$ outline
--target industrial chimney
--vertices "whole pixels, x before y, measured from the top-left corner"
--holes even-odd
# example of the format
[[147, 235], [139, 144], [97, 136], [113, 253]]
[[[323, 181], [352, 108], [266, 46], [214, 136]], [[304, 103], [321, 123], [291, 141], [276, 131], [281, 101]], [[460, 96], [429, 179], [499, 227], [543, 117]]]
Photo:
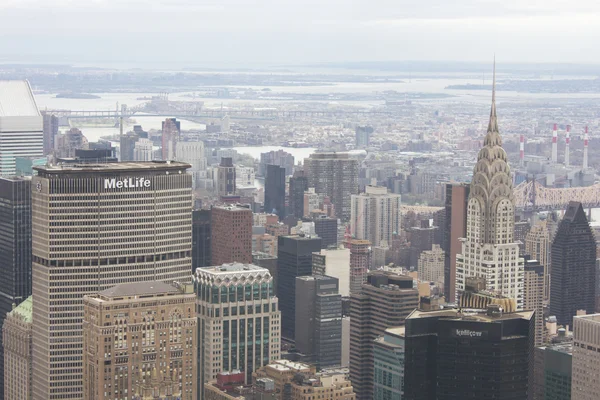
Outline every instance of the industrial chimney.
[[552, 145], [552, 161], [554, 164], [557, 163], [557, 124], [555, 123], [553, 128]]
[[566, 142], [565, 153], [564, 162], [566, 167], [569, 167], [570, 162], [569, 158], [570, 140], [570, 132], [571, 126], [569, 125], [567, 125], [566, 130]]
[[588, 126], [585, 127], [584, 140], [583, 160], [583, 170], [589, 169], [588, 168], [588, 139], [589, 141], [588, 134]]
[[520, 166], [524, 166], [524, 136], [522, 133], [520, 136], [520, 153], [519, 164]]

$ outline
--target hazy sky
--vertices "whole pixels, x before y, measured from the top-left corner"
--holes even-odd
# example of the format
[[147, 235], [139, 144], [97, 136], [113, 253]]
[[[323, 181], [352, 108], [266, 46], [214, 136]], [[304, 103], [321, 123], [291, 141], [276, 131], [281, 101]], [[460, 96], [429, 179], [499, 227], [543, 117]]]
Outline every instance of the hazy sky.
[[244, 66], [342, 61], [435, 60], [489, 61], [494, 53], [503, 62], [551, 62], [600, 63], [600, 53], [597, 48], [600, 37], [600, 2], [596, 0], [271, 0], [0, 0], [0, 61], [19, 62], [64, 62], [84, 64], [111, 63], [142, 67], [158, 65], [171, 66], [199, 65]]

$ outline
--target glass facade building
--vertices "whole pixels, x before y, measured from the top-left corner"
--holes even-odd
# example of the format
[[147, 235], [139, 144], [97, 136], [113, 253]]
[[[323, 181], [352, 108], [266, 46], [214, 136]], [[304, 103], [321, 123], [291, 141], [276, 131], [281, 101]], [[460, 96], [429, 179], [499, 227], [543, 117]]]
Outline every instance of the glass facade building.
[[374, 387], [373, 400], [401, 400], [403, 397], [404, 375], [404, 327], [388, 328], [383, 335], [375, 340], [373, 352], [374, 354]]

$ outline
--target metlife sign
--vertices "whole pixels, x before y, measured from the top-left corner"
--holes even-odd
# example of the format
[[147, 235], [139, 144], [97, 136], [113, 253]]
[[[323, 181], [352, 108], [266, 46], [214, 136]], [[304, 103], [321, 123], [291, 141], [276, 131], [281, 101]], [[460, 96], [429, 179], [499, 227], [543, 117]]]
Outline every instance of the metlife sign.
[[112, 189], [135, 188], [149, 188], [151, 185], [151, 180], [144, 177], [134, 178], [104, 178], [104, 189]]

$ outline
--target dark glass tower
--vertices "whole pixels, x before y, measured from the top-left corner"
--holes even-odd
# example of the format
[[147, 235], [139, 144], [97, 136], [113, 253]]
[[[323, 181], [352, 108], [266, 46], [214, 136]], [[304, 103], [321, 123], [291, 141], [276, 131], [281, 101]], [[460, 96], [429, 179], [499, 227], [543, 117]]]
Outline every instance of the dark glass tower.
[[[31, 268], [32, 264], [31, 219], [31, 181], [24, 178], [0, 178], [0, 269], [1, 273], [0, 286], [0, 327], [4, 322], [6, 314], [12, 310], [13, 305], [17, 305], [26, 299], [32, 292]], [[0, 399], [4, 392], [4, 354], [1, 334], [0, 337]]]
[[305, 174], [303, 170], [298, 170], [294, 172], [294, 174], [289, 181], [289, 212], [294, 215], [298, 219], [303, 217], [304, 213], [304, 193], [308, 188], [308, 179]]
[[528, 398], [529, 381], [532, 365], [534, 337], [534, 311], [529, 311], [507, 314], [503, 314], [496, 308], [485, 312], [464, 314], [455, 309], [439, 311], [415, 311], [406, 319], [404, 395], [403, 400], [480, 400], [484, 399], [505, 400], [524, 400]]
[[265, 181], [265, 196], [264, 211], [267, 213], [273, 213], [278, 215], [281, 221], [286, 216], [285, 207], [285, 168], [275, 165], [267, 165]]
[[307, 236], [280, 236], [278, 239], [278, 256], [277, 269], [278, 277], [277, 290], [282, 317], [281, 324], [282, 337], [294, 339], [295, 335], [295, 314], [296, 292], [296, 278], [300, 276], [312, 275], [312, 252], [320, 252], [321, 248], [321, 239]]
[[466, 237], [466, 226], [467, 206], [470, 190], [470, 186], [466, 184], [446, 184], [446, 191], [445, 214], [443, 233], [442, 248], [445, 252], [444, 277], [444, 288], [445, 298], [450, 302], [456, 302], [456, 255], [460, 253], [461, 249], [461, 245], [460, 238]]
[[194, 210], [192, 213], [192, 266], [193, 273], [198, 268], [211, 266], [211, 210]]
[[584, 310], [589, 314], [595, 313], [596, 259], [596, 242], [581, 203], [571, 201], [555, 235], [551, 248], [551, 275], [550, 314], [556, 316], [558, 324], [572, 326], [573, 319], [578, 310]]

